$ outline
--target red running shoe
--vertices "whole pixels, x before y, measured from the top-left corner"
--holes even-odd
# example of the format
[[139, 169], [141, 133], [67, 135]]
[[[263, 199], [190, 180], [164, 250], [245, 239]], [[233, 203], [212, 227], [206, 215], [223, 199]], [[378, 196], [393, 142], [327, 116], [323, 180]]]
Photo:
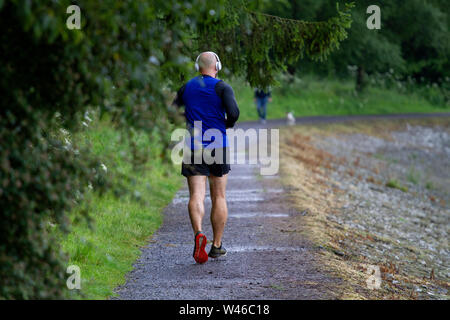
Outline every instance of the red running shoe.
[[196, 233], [195, 238], [195, 243], [193, 255], [194, 259], [197, 263], [203, 264], [203, 263], [207, 262], [208, 258], [208, 254], [207, 254], [205, 249], [207, 242], [206, 236], [200, 231]]

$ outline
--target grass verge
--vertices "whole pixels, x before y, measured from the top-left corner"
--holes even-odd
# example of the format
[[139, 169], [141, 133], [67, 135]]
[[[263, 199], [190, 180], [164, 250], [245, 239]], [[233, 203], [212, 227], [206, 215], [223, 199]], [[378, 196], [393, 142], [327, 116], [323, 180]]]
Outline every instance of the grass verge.
[[[418, 94], [408, 94], [400, 93], [394, 88], [388, 90], [375, 87], [368, 87], [364, 93], [359, 94], [355, 92], [353, 80], [323, 79], [312, 76], [306, 76], [289, 84], [284, 82], [279, 86], [272, 89], [273, 102], [268, 104], [268, 119], [286, 118], [286, 112], [293, 112], [296, 117], [303, 116], [330, 115], [352, 115], [375, 114], [417, 113], [449, 112], [449, 107], [434, 104]], [[253, 90], [241, 80], [235, 80], [231, 81], [236, 97], [241, 112], [240, 121], [246, 121], [257, 120], [256, 106], [253, 101]]]
[[88, 129], [72, 138], [82, 143], [89, 143], [96, 154], [101, 156], [109, 173], [115, 171], [130, 177], [125, 181], [121, 181], [132, 192], [119, 198], [112, 191], [101, 196], [92, 192], [86, 196], [83, 202], [89, 202], [89, 215], [93, 221], [90, 225], [86, 220], [77, 218], [77, 212], [72, 213], [73, 227], [70, 233], [61, 239], [62, 248], [69, 256], [69, 265], [76, 265], [80, 267], [82, 280], [80, 291], [71, 291], [69, 296], [75, 299], [105, 299], [114, 295], [113, 291], [115, 287], [124, 283], [126, 273], [132, 270], [132, 265], [140, 255], [140, 249], [147, 244], [149, 238], [160, 225], [162, 221], [161, 211], [169, 203], [181, 184], [181, 179], [172, 165], [164, 162], [160, 159], [159, 155], [162, 150], [157, 138], [144, 135], [136, 135], [135, 141], [140, 151], [144, 150], [150, 154], [149, 161], [138, 170], [134, 168], [129, 160], [131, 150], [128, 142], [123, 140], [119, 131], [107, 121], [96, 122], [94, 121]]

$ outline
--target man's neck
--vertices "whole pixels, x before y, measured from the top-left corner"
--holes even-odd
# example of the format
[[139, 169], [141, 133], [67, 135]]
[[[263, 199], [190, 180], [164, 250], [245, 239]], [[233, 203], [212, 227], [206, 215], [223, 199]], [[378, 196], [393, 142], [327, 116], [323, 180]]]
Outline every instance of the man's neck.
[[203, 71], [201, 73], [202, 76], [209, 76], [214, 78], [216, 77], [216, 73], [215, 72], [211, 72]]

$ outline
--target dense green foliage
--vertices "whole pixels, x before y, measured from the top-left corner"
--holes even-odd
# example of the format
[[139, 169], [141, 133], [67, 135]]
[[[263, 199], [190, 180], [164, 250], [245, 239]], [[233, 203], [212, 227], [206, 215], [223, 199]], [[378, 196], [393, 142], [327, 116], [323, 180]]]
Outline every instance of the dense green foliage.
[[[351, 14], [353, 21], [352, 26], [348, 33], [348, 38], [342, 42], [340, 50], [331, 55], [325, 63], [319, 64], [303, 60], [290, 69], [340, 76], [346, 75], [355, 68], [358, 72], [354, 73], [358, 78], [358, 85], [369, 84], [365, 76], [377, 73], [385, 73], [392, 69], [395, 74], [406, 80], [409, 76], [415, 81], [421, 83], [434, 83], [441, 84], [450, 78], [450, 66], [449, 62], [450, 46], [450, 20], [448, 8], [448, 1], [436, 0], [413, 0], [405, 2], [386, 0], [380, 0], [375, 3], [369, 0], [357, 0]], [[295, 19], [318, 20], [327, 19], [334, 14], [335, 0], [287, 0], [280, 2], [268, 2], [265, 10], [269, 13]], [[365, 24], [370, 15], [366, 13], [367, 6], [377, 4], [381, 10], [381, 30], [369, 30]]]
[[[158, 134], [168, 127], [162, 80], [169, 74], [176, 74], [179, 68], [185, 68], [186, 59], [182, 52], [183, 27], [187, 15], [200, 20], [205, 11], [192, 9], [192, 5], [208, 10], [205, 0], [187, 4], [184, 8], [176, 1], [143, 2], [131, 1], [78, 1], [82, 10], [82, 30], [70, 30], [66, 28], [66, 9], [71, 1], [45, 2], [18, 1], [0, 2], [0, 25], [2, 29], [0, 45], [0, 93], [2, 97], [0, 112], [0, 192], [1, 196], [0, 257], [0, 298], [46, 298], [62, 296], [65, 286], [65, 268], [60, 250], [47, 231], [49, 221], [53, 221], [65, 231], [68, 227], [67, 213], [74, 208], [90, 182], [98, 191], [105, 181], [100, 164], [88, 150], [81, 150], [75, 144], [65, 145], [62, 140], [52, 133], [60, 125], [69, 130], [75, 130], [81, 125], [83, 113], [89, 106], [100, 107], [102, 111], [114, 114], [116, 122]], [[171, 9], [179, 5], [178, 11]]]
[[[148, 160], [149, 155], [140, 150], [134, 138], [137, 131], [143, 131], [153, 137], [162, 137], [162, 158], [168, 143], [168, 134], [176, 118], [176, 111], [167, 105], [167, 90], [178, 85], [183, 78], [190, 74], [191, 61], [205, 45], [223, 55], [222, 59], [232, 72], [241, 69], [253, 85], [265, 85], [272, 81], [274, 74], [284, 67], [284, 63], [305, 54], [317, 59], [326, 56], [345, 36], [345, 29], [351, 23], [346, 9], [324, 23], [313, 24], [290, 22], [249, 12], [244, 1], [170, 0], [134, 1], [45, 1], [12, 0], [0, 2], [0, 94], [1, 98], [0, 119], [0, 220], [0, 298], [48, 298], [63, 297], [65, 292], [65, 260], [57, 243], [47, 229], [54, 223], [64, 231], [69, 228], [68, 212], [78, 208], [89, 185], [100, 193], [110, 185], [112, 170], [107, 173], [102, 169], [101, 157], [65, 137], [65, 129], [75, 133], [89, 118], [89, 107], [111, 115], [115, 125], [125, 128], [130, 139], [133, 163], [137, 166]], [[81, 30], [69, 30], [66, 26], [66, 7], [75, 3], [81, 7]], [[217, 30], [235, 35], [233, 39], [225, 39]], [[254, 70], [265, 70], [268, 81], [262, 75]], [[249, 32], [243, 34], [238, 32], [242, 26]]]
[[334, 13], [336, 16], [320, 22], [309, 22], [282, 18], [271, 15], [259, 13], [249, 9], [241, 10], [225, 10], [223, 14], [219, 19], [234, 22], [225, 24], [218, 23], [198, 25], [198, 38], [201, 51], [205, 50], [210, 47], [217, 48], [218, 53], [226, 63], [229, 73], [236, 75], [243, 74], [251, 86], [266, 87], [275, 83], [275, 76], [289, 64], [295, 63], [298, 59], [306, 56], [315, 61], [323, 61], [328, 55], [339, 47], [339, 43], [347, 37], [347, 29], [351, 26], [350, 10], [354, 5], [346, 4], [344, 10], [340, 12], [339, 5]]

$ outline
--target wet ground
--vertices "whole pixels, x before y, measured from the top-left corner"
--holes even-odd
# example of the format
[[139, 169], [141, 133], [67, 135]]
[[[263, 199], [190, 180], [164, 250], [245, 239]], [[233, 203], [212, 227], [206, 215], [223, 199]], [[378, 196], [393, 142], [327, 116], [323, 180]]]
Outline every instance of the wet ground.
[[[227, 256], [199, 265], [192, 259], [193, 235], [187, 210], [188, 194], [186, 186], [182, 188], [164, 212], [164, 223], [142, 251], [142, 255], [126, 278], [126, 283], [115, 290], [119, 299], [331, 299], [342, 298], [341, 290], [346, 280], [323, 263], [323, 248], [312, 240], [304, 219], [311, 213], [292, 204], [292, 193], [289, 186], [282, 185], [278, 176], [261, 176], [257, 165], [234, 165], [230, 173], [227, 191], [229, 217], [222, 244], [229, 250]], [[417, 272], [409, 270], [408, 259], [412, 255], [406, 250], [392, 250], [400, 240], [401, 248], [409, 246], [420, 247], [420, 255], [415, 258], [423, 267], [417, 271], [418, 276], [430, 274], [431, 269], [439, 279], [448, 279], [448, 190], [441, 193], [442, 185], [448, 186], [448, 169], [448, 155], [442, 155], [442, 168], [430, 167], [438, 173], [424, 188], [436, 188], [435, 199], [441, 206], [414, 193], [386, 187], [384, 180], [391, 179], [390, 169], [397, 173], [396, 165], [404, 169], [405, 152], [384, 142], [374, 149], [378, 142], [355, 136], [345, 137], [333, 137], [315, 142], [318, 149], [322, 148], [339, 159], [342, 152], [353, 154], [348, 160], [353, 162], [363, 155], [368, 159], [368, 163], [361, 166], [361, 170], [386, 157], [396, 158], [398, 162], [377, 169], [386, 168], [382, 176], [375, 178], [372, 169], [350, 176], [344, 163], [327, 174], [332, 185], [327, 190], [339, 194], [344, 205], [339, 206], [327, 201], [328, 208], [340, 208], [343, 212], [330, 218], [334, 224], [346, 225], [351, 230], [364, 230], [380, 239], [388, 238], [388, 241], [377, 241], [351, 249], [356, 242], [343, 237], [341, 247], [344, 255], [368, 256], [369, 262], [386, 264], [382, 278], [387, 279], [389, 261], [397, 261], [402, 264], [402, 272]], [[401, 287], [409, 285], [418, 293], [431, 291], [431, 296], [441, 297], [446, 295], [445, 287], [436, 284], [431, 288], [417, 288], [394, 273], [390, 282], [394, 287], [402, 281]], [[298, 119], [299, 123], [344, 122], [350, 118], [330, 117], [317, 117], [309, 119]], [[207, 198], [204, 231], [208, 239], [213, 238], [209, 219], [210, 202]], [[415, 151], [416, 170], [422, 170], [419, 164], [429, 156], [428, 152], [422, 154]], [[277, 127], [286, 123], [282, 120], [268, 122], [267, 127]], [[263, 128], [254, 123], [240, 124], [244, 128]], [[381, 184], [367, 182], [370, 178], [383, 180]], [[448, 153], [448, 140], [444, 137], [443, 146]], [[297, 185], [303, 184], [302, 176], [297, 178]], [[408, 186], [412, 190], [419, 186]]]
[[[379, 267], [381, 271], [382, 285], [378, 298], [389, 298], [449, 299], [450, 251], [448, 240], [450, 224], [450, 129], [448, 121], [442, 121], [438, 124], [402, 123], [397, 127], [380, 125], [369, 133], [357, 128], [352, 129], [352, 123], [342, 127], [316, 129], [312, 134], [302, 133], [309, 138], [308, 145], [319, 150], [317, 154], [327, 160], [316, 163], [318, 167], [323, 167], [317, 174], [324, 182], [321, 189], [334, 195], [333, 203], [326, 215], [328, 232], [331, 236], [330, 245], [354, 268], [361, 266], [360, 272], [365, 272], [362, 264], [371, 264]], [[367, 127], [374, 125], [367, 122]]]
[[[194, 238], [187, 211], [188, 195], [187, 185], [182, 188], [164, 212], [164, 221], [161, 227], [152, 238], [148, 246], [143, 249], [141, 258], [136, 262], [134, 270], [128, 275], [126, 284], [116, 289], [120, 299], [332, 299], [336, 297], [334, 287], [340, 280], [332, 277], [322, 270], [315, 254], [315, 250], [307, 240], [295, 233], [285, 231], [292, 227], [291, 220], [302, 213], [289, 207], [284, 199], [285, 193], [277, 176], [261, 176], [258, 165], [239, 165], [235, 164], [229, 175], [227, 189], [227, 200], [229, 215], [222, 245], [228, 250], [227, 256], [216, 259], [211, 259], [203, 265], [196, 264], [192, 257]], [[207, 196], [204, 224], [204, 231], [208, 239], [212, 239], [212, 231], [209, 219], [211, 203]]]

